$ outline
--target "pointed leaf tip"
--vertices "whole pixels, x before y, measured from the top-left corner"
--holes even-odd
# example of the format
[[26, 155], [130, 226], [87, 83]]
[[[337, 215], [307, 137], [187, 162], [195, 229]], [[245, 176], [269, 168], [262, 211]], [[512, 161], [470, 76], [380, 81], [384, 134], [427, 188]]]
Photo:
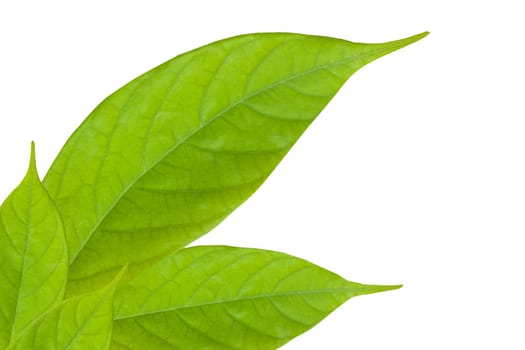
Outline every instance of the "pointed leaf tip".
[[360, 43], [353, 43], [356, 45], [361, 46], [361, 67], [379, 58], [389, 54], [400, 49], [420, 40], [428, 35], [430, 33], [427, 31], [405, 38], [387, 42], [381, 43], [372, 44]]
[[385, 43], [385, 45], [388, 45], [393, 49], [389, 52], [392, 52], [416, 42], [422, 39], [428, 35], [429, 33], [430, 32], [426, 31], [403, 39], [396, 40], [389, 42]]
[[364, 295], [377, 293], [389, 291], [399, 289], [403, 287], [402, 283], [399, 285], [359, 285], [358, 290], [358, 294], [356, 295]]
[[31, 143], [30, 157], [29, 172], [33, 172], [34, 170], [35, 174], [37, 172], [36, 167], [36, 160], [35, 147], [35, 143], [33, 140]]
[[401, 39], [395, 40], [381, 44], [379, 45], [389, 44], [397, 46], [397, 48], [401, 48], [416, 42], [426, 37], [426, 36], [431, 33], [427, 31], [414, 35]]
[[414, 35], [413, 35], [404, 39], [400, 39], [403, 40], [409, 41], [411, 42], [415, 42], [422, 39], [430, 34], [430, 32], [429, 31], [425, 31], [418, 34]]

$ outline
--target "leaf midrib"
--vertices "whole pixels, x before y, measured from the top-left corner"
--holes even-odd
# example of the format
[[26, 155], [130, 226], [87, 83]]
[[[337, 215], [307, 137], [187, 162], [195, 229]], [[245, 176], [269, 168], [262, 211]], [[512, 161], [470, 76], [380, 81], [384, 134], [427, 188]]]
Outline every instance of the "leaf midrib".
[[158, 160], [151, 164], [149, 168], [143, 171], [133, 179], [130, 182], [112, 204], [101, 217], [85, 239], [74, 254], [69, 265], [73, 265], [80, 253], [89, 241], [94, 233], [96, 232], [108, 216], [120, 201], [139, 180], [167, 157], [179, 147], [207, 126], [217, 119], [223, 116], [234, 108], [252, 98], [273, 88], [281, 85], [287, 82], [318, 71], [324, 69], [335, 66], [344, 64], [353, 60], [357, 60], [366, 56], [374, 56], [376, 53], [388, 51], [384, 49], [385, 48], [371, 51], [364, 54], [354, 56], [327, 64], [317, 66], [304, 72], [292, 75], [288, 78], [279, 80], [262, 88], [255, 91], [249, 95], [244, 97], [233, 103], [213, 116], [203, 125], [199, 125], [199, 128], [190, 133], [180, 141], [168, 149], [165, 153], [160, 156]]
[[[22, 255], [22, 262], [21, 271], [19, 277], [20, 283], [17, 294], [17, 299], [14, 313], [13, 318], [13, 322], [9, 338], [8, 344], [10, 344], [13, 338], [14, 332], [17, 325], [18, 316], [18, 312], [21, 302], [21, 295], [25, 285], [25, 278], [24, 278], [26, 267], [26, 259], [28, 250], [29, 242], [29, 238], [31, 235], [32, 230], [31, 226], [32, 216], [33, 194], [34, 178], [35, 174], [30, 170], [30, 175], [26, 178], [29, 183], [28, 200], [28, 204], [25, 236], [24, 247]], [[23, 328], [17, 332], [20, 334], [27, 326]]]
[[[305, 296], [312, 295], [335, 294], [341, 294], [355, 291], [355, 287], [349, 287], [345, 288], [327, 289], [322, 289], [302, 291], [294, 291], [278, 293], [270, 293], [244, 297], [226, 299], [200, 303], [191, 305], [183, 305], [155, 311], [119, 316], [117, 316], [113, 319], [116, 321], [130, 318], [141, 317], [163, 313], [177, 311], [223, 304], [233, 303], [254, 300], [270, 299], [274, 298], [290, 296]], [[360, 295], [357, 292], [354, 296]]]

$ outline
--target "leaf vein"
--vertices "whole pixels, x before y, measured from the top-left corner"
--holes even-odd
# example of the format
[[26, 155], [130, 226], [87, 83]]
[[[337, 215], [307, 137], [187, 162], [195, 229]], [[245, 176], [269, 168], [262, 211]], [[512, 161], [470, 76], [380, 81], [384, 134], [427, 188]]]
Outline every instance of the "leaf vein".
[[304, 290], [275, 293], [262, 294], [253, 296], [238, 298], [219, 300], [190, 305], [180, 305], [160, 310], [156, 310], [146, 313], [117, 315], [114, 320], [120, 320], [124, 319], [141, 317], [169, 312], [176, 312], [180, 310], [200, 308], [225, 303], [234, 303], [252, 300], [254, 300], [294, 296], [313, 295], [321, 295], [342, 294], [347, 293], [353, 289], [351, 288], [338, 288], [334, 289], [328, 289]]
[[[163, 155], [162, 155], [146, 170], [142, 172], [132, 179], [115, 200], [111, 206], [100, 217], [98, 221], [86, 237], [82, 241], [77, 251], [72, 254], [71, 264], [75, 261], [78, 256], [91, 237], [98, 229], [104, 220], [108, 217], [109, 213], [113, 210], [120, 201], [139, 180], [147, 173], [166, 158], [170, 154], [176, 150], [183, 143], [197, 134], [203, 128], [201, 127], [188, 134], [186, 137], [166, 150]], [[234, 108], [242, 104], [246, 101], [264, 92], [272, 89], [289, 81], [320, 70], [327, 67], [341, 65], [357, 58], [353, 57], [340, 60], [327, 64], [316, 67], [275, 82], [264, 87], [232, 103], [221, 111], [217, 113], [208, 120], [206, 125], [210, 123], [214, 120], [223, 116]]]

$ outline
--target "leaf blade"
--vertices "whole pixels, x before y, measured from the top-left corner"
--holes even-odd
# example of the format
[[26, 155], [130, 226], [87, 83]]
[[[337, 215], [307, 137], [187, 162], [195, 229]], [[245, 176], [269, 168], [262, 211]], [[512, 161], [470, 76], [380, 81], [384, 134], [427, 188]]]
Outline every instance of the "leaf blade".
[[31, 148], [31, 159], [29, 168], [23, 181], [4, 202], [0, 208], [0, 265], [2, 269], [0, 276], [0, 348], [4, 348], [27, 326], [63, 298], [67, 279], [68, 264], [67, 253], [67, 247], [61, 219], [51, 199], [40, 182], [36, 168], [34, 142]]
[[110, 284], [100, 290], [65, 300], [34, 321], [29, 327], [24, 330], [6, 350], [44, 349], [49, 350], [74, 350], [95, 349], [106, 350], [110, 348], [113, 322], [113, 297], [118, 284], [126, 270], [126, 266]]
[[153, 266], [122, 286], [115, 297], [115, 330], [113, 338], [114, 348], [142, 349], [147, 346], [157, 349], [192, 349], [196, 348], [217, 349], [275, 349], [311, 328], [348, 299], [355, 296], [396, 289], [401, 286], [369, 286], [346, 281], [341, 277], [308, 262], [285, 254], [262, 250], [219, 246], [205, 246], [184, 249], [158, 262]]
[[[131, 82], [101, 103], [66, 144], [44, 180], [65, 219], [70, 250], [71, 268], [69, 290], [74, 294], [106, 282], [128, 261], [148, 264], [149, 260], [184, 246], [213, 228], [252, 194], [270, 174], [294, 143], [349, 77], [368, 62], [420, 39], [426, 34], [384, 44], [357, 44], [338, 39], [283, 33], [248, 35], [227, 39], [195, 50], [169, 61]], [[136, 246], [149, 248], [137, 250]]]

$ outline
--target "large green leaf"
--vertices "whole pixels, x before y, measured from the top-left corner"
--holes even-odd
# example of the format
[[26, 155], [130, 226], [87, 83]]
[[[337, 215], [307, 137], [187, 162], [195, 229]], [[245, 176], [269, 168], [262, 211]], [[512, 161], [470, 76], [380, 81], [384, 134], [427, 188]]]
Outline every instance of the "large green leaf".
[[214, 227], [252, 194], [269, 175], [290, 148], [350, 76], [365, 64], [422, 38], [427, 32], [401, 40], [380, 44], [361, 44], [333, 38], [282, 33], [241, 35], [217, 42], [174, 58], [134, 80], [103, 101], [69, 139], [53, 164], [44, 182], [64, 218], [71, 262], [68, 293], [73, 294], [94, 288], [106, 282], [127, 262], [145, 262], [186, 245]]
[[113, 298], [117, 287], [125, 270], [124, 268], [110, 284], [99, 290], [68, 299], [59, 304], [35, 321], [20, 334], [6, 350], [26, 350], [30, 349], [41, 350], [105, 350], [110, 348], [113, 325]]
[[280, 253], [262, 250], [219, 246], [186, 248], [161, 260], [126, 283], [119, 289], [115, 297], [115, 321], [113, 337], [113, 349], [141, 350], [146, 349], [166, 350], [221, 349], [247, 349], [254, 350], [275, 349], [314, 326], [335, 309], [351, 297], [395, 289], [401, 286], [374, 286], [354, 283], [304, 260]]
[[57, 303], [62, 300], [67, 280], [67, 271], [68, 267], [67, 248], [62, 223], [54, 204], [41, 183], [37, 173], [33, 143], [32, 148], [30, 165], [27, 174], [21, 183], [4, 202], [0, 209], [0, 349], [4, 349], [31, 322]]

